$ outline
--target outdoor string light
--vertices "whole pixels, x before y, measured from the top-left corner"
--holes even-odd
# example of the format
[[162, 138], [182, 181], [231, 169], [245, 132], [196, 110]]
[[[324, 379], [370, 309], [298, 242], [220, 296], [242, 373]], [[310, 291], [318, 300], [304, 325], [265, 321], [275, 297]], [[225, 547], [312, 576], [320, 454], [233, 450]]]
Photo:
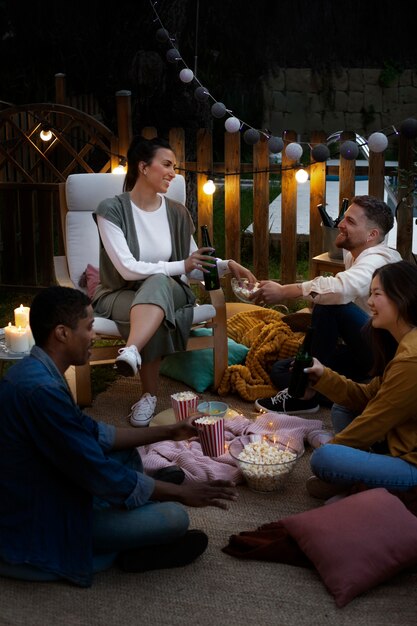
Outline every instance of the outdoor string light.
[[206, 195], [213, 195], [216, 190], [216, 187], [214, 182], [213, 179], [209, 178], [204, 184], [203, 186], [203, 190]]
[[40, 132], [40, 138], [45, 142], [49, 142], [52, 138], [52, 132], [50, 128], [46, 126], [43, 126], [41, 131]]

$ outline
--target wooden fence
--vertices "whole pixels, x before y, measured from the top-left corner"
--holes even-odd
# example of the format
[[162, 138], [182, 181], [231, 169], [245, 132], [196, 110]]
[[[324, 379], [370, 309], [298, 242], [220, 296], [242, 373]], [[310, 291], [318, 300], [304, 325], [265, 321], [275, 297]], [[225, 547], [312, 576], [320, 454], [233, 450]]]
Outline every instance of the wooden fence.
[[[65, 77], [58, 74], [56, 85], [57, 103], [11, 107], [0, 112], [0, 285], [45, 286], [53, 281], [52, 254], [62, 254], [57, 186], [72, 172], [110, 172], [126, 152], [131, 139], [132, 127], [130, 93], [126, 91], [116, 93], [118, 131], [117, 136], [91, 115], [65, 104]], [[296, 216], [297, 212], [297, 196], [296, 169], [283, 150], [281, 165], [271, 165], [267, 141], [263, 138], [254, 146], [252, 163], [241, 163], [241, 134], [224, 133], [224, 163], [213, 163], [213, 135], [205, 129], [198, 130], [195, 145], [196, 161], [187, 161], [184, 129], [174, 128], [169, 133], [169, 140], [176, 153], [178, 167], [188, 176], [193, 172], [196, 177], [196, 218], [199, 224], [207, 223], [212, 232], [213, 220], [213, 197], [203, 193], [203, 186], [210, 172], [224, 173], [225, 213], [225, 257], [240, 260], [241, 248], [240, 201], [241, 178], [248, 171], [253, 172], [253, 254], [254, 272], [260, 280], [269, 276], [269, 190], [270, 174], [282, 173], [281, 254], [281, 280], [285, 283], [296, 280], [297, 248]], [[397, 247], [403, 258], [411, 258], [414, 175], [409, 176], [413, 169], [413, 141], [400, 135], [398, 159], [399, 201], [397, 236]], [[310, 219], [309, 258], [323, 252], [321, 230], [317, 204], [326, 202], [326, 162], [310, 164]], [[371, 152], [369, 158], [369, 194], [384, 198], [385, 154]], [[339, 168], [339, 198], [355, 196], [356, 162], [341, 157]], [[39, 132], [45, 125], [53, 129], [53, 140], [47, 144], [39, 140]], [[311, 145], [326, 141], [326, 134], [322, 130], [311, 135]], [[296, 131], [286, 131], [283, 137], [285, 143], [297, 140]], [[154, 136], [158, 131], [153, 128], [143, 128], [144, 136]], [[343, 133], [341, 140], [352, 138], [352, 133]]]

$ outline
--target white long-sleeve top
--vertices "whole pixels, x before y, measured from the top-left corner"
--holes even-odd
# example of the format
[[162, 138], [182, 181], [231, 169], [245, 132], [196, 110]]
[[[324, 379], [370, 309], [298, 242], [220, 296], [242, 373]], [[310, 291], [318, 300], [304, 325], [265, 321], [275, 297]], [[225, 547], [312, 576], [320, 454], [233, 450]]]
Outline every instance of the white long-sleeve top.
[[319, 276], [310, 281], [306, 281], [301, 284], [303, 296], [310, 299], [319, 304], [346, 304], [352, 301], [363, 310], [369, 313], [368, 301], [371, 281], [374, 270], [388, 263], [400, 261], [401, 257], [397, 251], [389, 247], [384, 243], [365, 249], [355, 260], [350, 252], [344, 252], [345, 270], [334, 276]]
[[[165, 197], [161, 196], [161, 205], [156, 211], [144, 211], [132, 203], [133, 214], [140, 252], [140, 259], [136, 260], [131, 253], [122, 230], [116, 225], [100, 215], [97, 216], [97, 224], [103, 244], [112, 263], [121, 276], [128, 281], [145, 279], [153, 274], [160, 273], [171, 276], [185, 275], [185, 260], [177, 261], [169, 261], [172, 251], [172, 243], [166, 209]], [[228, 272], [228, 260], [217, 259], [218, 272], [220, 277]], [[194, 269], [187, 277], [200, 280], [204, 278], [203, 272]], [[198, 247], [193, 237], [190, 237], [190, 256]]]

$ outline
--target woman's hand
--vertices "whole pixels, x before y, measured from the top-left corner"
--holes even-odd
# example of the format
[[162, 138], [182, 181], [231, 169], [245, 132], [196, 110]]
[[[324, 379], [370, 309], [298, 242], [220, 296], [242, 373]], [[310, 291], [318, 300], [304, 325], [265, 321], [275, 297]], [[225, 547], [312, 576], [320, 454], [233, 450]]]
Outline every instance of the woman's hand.
[[192, 271], [197, 269], [207, 274], [209, 270], [203, 269], [213, 264], [213, 257], [209, 254], [215, 250], [212, 248], [204, 247], [198, 249], [191, 254], [185, 261], [185, 273], [188, 274]]
[[233, 260], [229, 260], [228, 266], [232, 274], [238, 279], [246, 279], [252, 283], [256, 283], [257, 279], [251, 271]]
[[314, 358], [313, 359], [313, 364], [310, 368], [305, 368], [305, 372], [308, 374], [309, 382], [314, 385], [320, 379], [323, 374], [324, 370], [324, 366], [322, 364], [318, 359]]

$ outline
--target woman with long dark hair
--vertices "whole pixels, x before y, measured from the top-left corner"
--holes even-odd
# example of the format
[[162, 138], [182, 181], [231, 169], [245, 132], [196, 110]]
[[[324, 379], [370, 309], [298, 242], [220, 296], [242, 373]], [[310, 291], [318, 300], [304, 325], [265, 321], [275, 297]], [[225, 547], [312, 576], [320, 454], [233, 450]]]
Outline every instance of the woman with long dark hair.
[[390, 490], [405, 491], [417, 484], [417, 266], [407, 261], [401, 261], [380, 267], [374, 272], [368, 301], [371, 311], [369, 330], [375, 354], [374, 377], [366, 384], [356, 383], [325, 367], [316, 358], [312, 367], [308, 369], [309, 377], [315, 388], [336, 403], [332, 409], [332, 419], [336, 434], [331, 441], [313, 452], [311, 459], [311, 466], [315, 475], [307, 481], [307, 488], [310, 494], [317, 497], [328, 497], [332, 492], [325, 483], [332, 483], [333, 493], [343, 490], [355, 484], [362, 483], [369, 487], [384, 487]]
[[[148, 426], [156, 406], [160, 362], [163, 356], [185, 349], [192, 322], [195, 297], [187, 282], [187, 275], [192, 274], [202, 280], [205, 269], [212, 261], [209, 248], [198, 248], [193, 238], [194, 224], [186, 207], [163, 196], [175, 176], [175, 155], [168, 142], [161, 138], [148, 139], [138, 136], [133, 139], [127, 154], [128, 169], [124, 185], [124, 194], [102, 201], [95, 212], [100, 238], [100, 283], [94, 295], [93, 306], [98, 315], [115, 320], [127, 346], [119, 350], [116, 366], [121, 375], [133, 376], [140, 370], [142, 393], [140, 400], [132, 407], [131, 424], [135, 426]], [[219, 276], [230, 271], [236, 276], [255, 280], [251, 272], [232, 260], [218, 261]]]

